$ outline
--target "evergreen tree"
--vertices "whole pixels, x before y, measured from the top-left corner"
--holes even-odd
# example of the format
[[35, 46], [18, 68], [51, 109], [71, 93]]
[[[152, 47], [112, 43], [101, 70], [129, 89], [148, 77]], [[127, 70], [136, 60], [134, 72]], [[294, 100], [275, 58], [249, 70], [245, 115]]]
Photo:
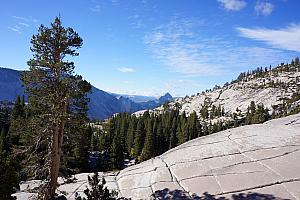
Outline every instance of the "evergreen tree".
[[124, 158], [122, 145], [121, 144], [121, 139], [119, 135], [115, 135], [113, 139], [110, 151], [110, 165], [112, 169], [122, 169], [123, 165]]
[[129, 126], [127, 131], [126, 144], [127, 148], [127, 152], [129, 152], [129, 155], [132, 156], [133, 156], [133, 147], [135, 134], [136, 126], [136, 118], [137, 117], [133, 116], [130, 121]]
[[141, 151], [140, 161], [143, 161], [151, 158], [154, 157], [155, 153], [154, 149], [155, 135], [153, 131], [151, 120], [149, 119], [147, 123], [146, 132], [146, 134], [144, 146], [142, 152]]
[[4, 132], [5, 131], [1, 130], [0, 139], [0, 152], [4, 152], [5, 150], [5, 137]]
[[159, 148], [156, 148], [156, 155], [159, 155], [163, 153], [164, 152], [164, 148], [163, 147], [165, 144], [165, 140], [163, 132], [162, 124], [160, 120], [162, 118], [158, 118], [158, 122], [156, 136], [156, 142], [157, 140], [156, 146]]
[[172, 128], [171, 126], [170, 135], [171, 133], [170, 138], [169, 149], [173, 148], [177, 145], [178, 141], [178, 140], [176, 136], [177, 126], [177, 121], [175, 117], [174, 117], [172, 121]]
[[142, 121], [142, 119], [139, 119], [137, 124], [137, 128], [135, 133], [134, 146], [134, 156], [137, 161], [141, 153], [143, 147], [144, 141], [144, 125]]
[[299, 57], [296, 57], [295, 60], [295, 64], [296, 66], [299, 65]]
[[186, 138], [184, 136], [181, 126], [178, 126], [176, 131], [176, 135], [178, 139], [178, 145], [183, 144], [185, 141], [186, 143]]
[[23, 95], [23, 99], [21, 102], [21, 97], [18, 95], [14, 105], [14, 107], [11, 114], [13, 120], [14, 119], [15, 119], [19, 117], [24, 117], [25, 111], [24, 112], [25, 105], [24, 101], [24, 97]]
[[85, 189], [84, 192], [87, 198], [79, 196], [77, 192], [75, 195], [75, 200], [116, 200], [117, 198], [117, 194], [119, 194], [115, 191], [114, 190], [110, 192], [105, 185], [106, 183], [105, 179], [103, 177], [101, 182], [100, 182], [98, 173], [94, 173], [94, 174], [92, 177], [88, 176], [89, 188]]
[[24, 97], [22, 102], [21, 99], [19, 95], [18, 95], [14, 105], [14, 107], [11, 114], [11, 122], [9, 132], [9, 140], [11, 145], [21, 145], [20, 142], [20, 140], [22, 136], [25, 132], [27, 119], [25, 117], [25, 108]]
[[32, 124], [36, 129], [35, 143], [38, 145], [40, 140], [48, 138], [49, 150], [49, 162], [45, 163], [49, 168], [47, 180], [47, 185], [43, 193], [43, 199], [49, 199], [54, 197], [57, 184], [57, 180], [59, 172], [60, 160], [62, 153], [63, 138], [66, 131], [66, 127], [72, 118], [85, 113], [87, 102], [86, 94], [92, 88], [87, 82], [82, 81], [82, 77], [74, 74], [74, 63], [64, 59], [68, 56], [79, 56], [76, 50], [82, 46], [82, 40], [76, 32], [71, 28], [67, 28], [63, 27], [60, 18], [56, 18], [49, 28], [41, 24], [38, 34], [33, 36], [31, 40], [33, 56], [28, 62], [29, 70], [22, 73], [21, 78], [26, 88], [29, 99], [29, 104], [34, 114]]
[[11, 196], [11, 194], [15, 193], [17, 188], [19, 187], [19, 184], [20, 180], [17, 172], [12, 161], [12, 159], [5, 150], [4, 147], [4, 143], [5, 137], [4, 139], [4, 134], [1, 134], [0, 141], [0, 199], [11, 200], [15, 199], [17, 198]]

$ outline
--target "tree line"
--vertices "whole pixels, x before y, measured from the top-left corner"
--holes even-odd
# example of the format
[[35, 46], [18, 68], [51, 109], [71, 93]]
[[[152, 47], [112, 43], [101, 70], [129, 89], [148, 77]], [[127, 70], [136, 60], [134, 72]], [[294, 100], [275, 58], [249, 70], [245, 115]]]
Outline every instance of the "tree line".
[[204, 113], [209, 113], [203, 118], [197, 116], [195, 111], [188, 116], [184, 112], [180, 113], [178, 109], [172, 110], [166, 110], [160, 114], [150, 114], [147, 110], [142, 116], [138, 117], [125, 113], [118, 114], [109, 119], [107, 122], [103, 123], [103, 129], [96, 131], [92, 136], [93, 151], [100, 151], [99, 168], [103, 171], [119, 169], [123, 169], [124, 159], [135, 159], [136, 162], [141, 162], [162, 154], [168, 150], [173, 148], [190, 140], [230, 128], [249, 124], [262, 123], [270, 119], [269, 110], [265, 108], [263, 104], [256, 105], [253, 101], [248, 107], [246, 115], [243, 115], [238, 118], [236, 114], [232, 120], [225, 121], [217, 120], [213, 121], [210, 119], [216, 119], [221, 116], [223, 112], [221, 107], [211, 106], [215, 109], [208, 109], [208, 107], [203, 107]]

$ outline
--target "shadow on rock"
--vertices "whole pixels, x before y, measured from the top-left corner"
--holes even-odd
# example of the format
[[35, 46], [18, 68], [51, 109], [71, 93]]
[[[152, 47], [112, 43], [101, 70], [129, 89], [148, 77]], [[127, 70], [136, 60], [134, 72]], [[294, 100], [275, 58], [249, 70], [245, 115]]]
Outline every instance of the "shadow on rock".
[[281, 198], [277, 197], [273, 196], [275, 195], [256, 193], [251, 192], [245, 193], [234, 194], [230, 197], [222, 197], [221, 195], [217, 196], [207, 193], [209, 192], [204, 192], [202, 196], [198, 196], [194, 194], [191, 197], [187, 192], [180, 190], [172, 190], [172, 191], [167, 188], [164, 188], [166, 189], [156, 191], [152, 196], [153, 198], [158, 199], [171, 200], [175, 199], [182, 200], [229, 200], [289, 200]]

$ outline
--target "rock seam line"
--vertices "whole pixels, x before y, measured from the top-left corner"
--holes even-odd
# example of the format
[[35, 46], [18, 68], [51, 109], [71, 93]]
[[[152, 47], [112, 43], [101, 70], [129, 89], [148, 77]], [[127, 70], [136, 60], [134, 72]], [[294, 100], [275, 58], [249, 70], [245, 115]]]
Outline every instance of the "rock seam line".
[[180, 187], [184, 190], [183, 191], [187, 193], [189, 197], [191, 197], [190, 193], [184, 188], [178, 180], [174, 173], [172, 172], [167, 163], [164, 159], [159, 156], [158, 158], [162, 160], [162, 162], [164, 162], [166, 167], [167, 167], [168, 170], [171, 176], [173, 182], [175, 181], [179, 186]]
[[[282, 178], [282, 179], [284, 178], [280, 173], [273, 169], [269, 166], [265, 164], [264, 165], [261, 161], [257, 161], [257, 163], [265, 167]], [[235, 143], [239, 145], [238, 147], [238, 150], [241, 152], [240, 148], [239, 147], [240, 146], [244, 146], [238, 142], [231, 139], [230, 136], [233, 134], [229, 134], [228, 137], [228, 139]], [[284, 185], [282, 185], [288, 193], [296, 199], [299, 200], [293, 193], [289, 191], [287, 187]], [[256, 160], [251, 157], [246, 155], [246, 154], [243, 153], [240, 153], [251, 160]]]

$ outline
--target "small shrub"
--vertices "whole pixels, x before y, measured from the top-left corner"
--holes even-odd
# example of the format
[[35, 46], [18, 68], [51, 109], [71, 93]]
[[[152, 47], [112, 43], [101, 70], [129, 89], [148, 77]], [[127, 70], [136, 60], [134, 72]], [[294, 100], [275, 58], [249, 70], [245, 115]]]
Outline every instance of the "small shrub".
[[75, 200], [116, 200], [117, 198], [118, 193], [115, 191], [114, 190], [110, 192], [105, 185], [106, 183], [105, 179], [103, 177], [101, 184], [100, 182], [98, 173], [94, 173], [94, 174], [92, 177], [88, 176], [88, 180], [90, 188], [85, 189], [84, 192], [87, 198], [79, 196], [78, 193], [76, 193], [75, 198]]

